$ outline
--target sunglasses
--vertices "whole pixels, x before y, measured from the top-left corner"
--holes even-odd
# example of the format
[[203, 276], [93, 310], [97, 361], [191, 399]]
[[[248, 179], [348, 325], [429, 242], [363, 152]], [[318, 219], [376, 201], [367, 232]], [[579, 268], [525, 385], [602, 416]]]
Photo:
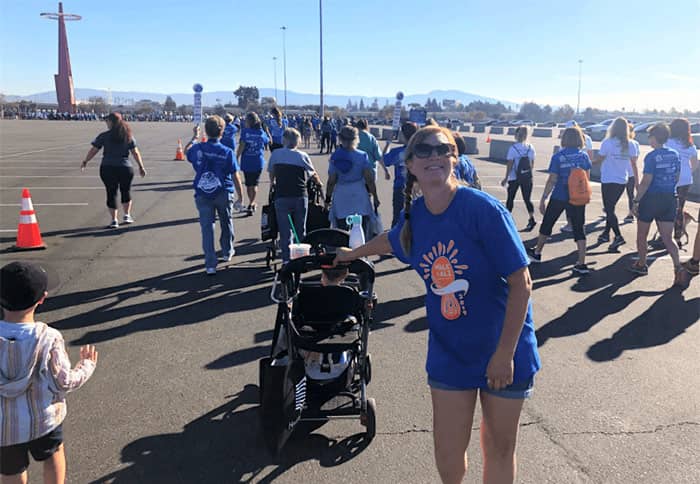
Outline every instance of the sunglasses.
[[447, 143], [443, 143], [434, 145], [427, 143], [419, 143], [414, 146], [413, 153], [417, 158], [428, 158], [434, 153], [438, 156], [444, 156], [453, 153], [453, 145]]

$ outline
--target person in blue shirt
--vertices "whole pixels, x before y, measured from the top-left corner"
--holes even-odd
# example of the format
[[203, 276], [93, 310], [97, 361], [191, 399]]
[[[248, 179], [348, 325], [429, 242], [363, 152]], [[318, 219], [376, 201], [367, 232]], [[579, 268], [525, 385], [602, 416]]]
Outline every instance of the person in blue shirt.
[[268, 120], [267, 125], [270, 131], [271, 139], [270, 151], [283, 147], [283, 137], [284, 131], [288, 126], [288, 119], [283, 119], [281, 110], [276, 105], [270, 109], [271, 118]]
[[234, 118], [230, 113], [226, 113], [224, 117], [226, 124], [221, 139], [221, 143], [231, 149], [235, 154], [236, 150], [236, 142], [235, 135], [239, 132], [239, 128], [234, 123]]
[[[382, 155], [379, 146], [379, 144], [374, 136], [369, 132], [367, 120], [361, 117], [356, 123], [359, 134], [359, 138], [358, 149], [367, 153], [368, 157], [373, 168], [374, 175], [376, 181], [377, 175], [377, 163], [381, 158]], [[354, 126], [355, 124], [350, 124]]]
[[236, 205], [242, 202], [242, 187], [238, 173], [239, 169], [233, 151], [219, 142], [225, 127], [225, 121], [217, 115], [207, 118], [204, 129], [208, 139], [206, 143], [195, 143], [199, 137], [199, 127], [194, 127], [194, 136], [185, 148], [187, 158], [196, 173], [193, 182], [195, 203], [198, 210], [205, 262], [205, 271], [208, 276], [216, 274], [217, 259], [214, 243], [214, 232], [215, 212], [220, 220], [221, 231], [220, 242], [222, 252], [220, 261], [229, 262], [236, 252], [233, 245], [234, 235], [232, 218], [234, 186], [238, 194]]
[[470, 186], [477, 189], [481, 190], [481, 183], [474, 165], [467, 155], [466, 143], [462, 137], [457, 132], [453, 133], [458, 149], [458, 159], [455, 168], [454, 173], [458, 180], [460, 180], [466, 183]]
[[321, 135], [320, 144], [320, 150], [319, 154], [323, 154], [324, 148], [328, 149], [327, 150], [327, 154], [331, 152], [330, 148], [330, 144], [331, 132], [333, 127], [333, 123], [331, 121], [328, 116], [324, 116], [323, 120], [320, 125], [320, 131]]
[[[437, 468], [443, 482], [462, 482], [467, 466], [466, 451], [469, 443], [477, 398], [482, 406], [481, 436], [484, 459], [484, 475], [492, 482], [513, 482], [516, 468], [515, 453], [519, 419], [524, 401], [532, 392], [535, 374], [540, 367], [530, 301], [532, 285], [528, 269], [528, 257], [509, 213], [498, 200], [485, 193], [460, 184], [452, 172], [458, 156], [454, 136], [448, 129], [430, 126], [422, 128], [413, 135], [404, 151], [407, 171], [405, 206], [401, 223], [355, 250], [341, 249], [335, 258], [337, 265], [362, 257], [393, 252], [402, 262], [409, 263], [425, 283], [426, 293], [425, 303], [429, 330], [426, 368], [433, 406], [433, 433]], [[411, 197], [416, 183], [423, 196], [412, 202]]]
[[677, 208], [676, 188], [680, 175], [680, 157], [677, 151], [668, 148], [663, 145], [668, 141], [670, 133], [668, 125], [664, 123], [658, 123], [649, 129], [648, 134], [649, 142], [653, 149], [644, 159], [643, 175], [634, 204], [634, 214], [637, 218], [637, 241], [638, 261], [630, 267], [631, 271], [644, 276], [649, 272], [646, 264], [647, 256], [647, 238], [652, 221], [656, 222], [661, 239], [674, 264], [674, 284], [679, 284], [681, 267], [679, 257], [678, 247], [673, 239], [673, 231]]
[[[580, 275], [588, 274], [590, 270], [585, 262], [586, 250], [586, 236], [584, 228], [585, 220], [585, 205], [574, 205], [569, 202], [568, 180], [572, 169], [579, 168], [586, 171], [586, 175], [590, 178], [591, 161], [587, 153], [583, 150], [585, 141], [581, 130], [577, 126], [564, 129], [561, 139], [561, 150], [552, 156], [548, 170], [549, 174], [540, 203], [540, 211], [543, 215], [536, 247], [529, 249], [530, 261], [537, 263], [541, 262], [541, 252], [558, 218], [565, 211], [572, 224], [574, 240], [577, 246], [578, 252], [577, 264], [572, 268], [574, 273]], [[545, 209], [545, 203], [551, 193], [551, 197]]]
[[400, 213], [404, 205], [404, 192], [406, 179], [404, 158], [403, 158], [406, 145], [418, 128], [417, 124], [413, 122], [408, 121], [403, 123], [399, 131], [399, 142], [401, 146], [389, 150], [391, 143], [390, 139], [386, 144], [383, 151], [383, 156], [379, 163], [383, 168], [386, 180], [390, 180], [391, 176], [388, 167], [394, 166], [394, 177], [392, 201], [392, 207], [393, 213], [391, 225], [392, 228], [398, 224], [400, 220]]
[[251, 112], [246, 115], [246, 127], [241, 132], [237, 154], [244, 176], [246, 189], [249, 201], [246, 213], [250, 216], [256, 211], [256, 199], [259, 181], [265, 162], [264, 151], [270, 140], [268, 135], [263, 128], [262, 122], [255, 112]]
[[337, 146], [338, 130], [337, 123], [331, 123], [331, 128], [329, 144], [329, 149], [328, 153], [331, 153], [335, 151]]

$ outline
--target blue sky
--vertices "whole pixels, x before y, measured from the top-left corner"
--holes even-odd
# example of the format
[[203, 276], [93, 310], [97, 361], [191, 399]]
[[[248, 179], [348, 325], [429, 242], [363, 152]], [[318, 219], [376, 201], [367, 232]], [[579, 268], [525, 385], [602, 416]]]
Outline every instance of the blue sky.
[[[579, 59], [583, 60], [581, 107], [700, 109], [700, 0], [675, 0], [663, 3], [650, 0], [588, 0], [583, 2], [439, 0], [324, 0], [324, 86], [326, 93], [346, 95], [391, 96], [399, 89], [411, 95], [437, 89], [455, 89], [510, 101], [576, 105]], [[277, 56], [278, 89], [283, 87], [282, 25], [287, 26], [287, 89], [310, 94], [319, 90], [319, 49], [318, 0], [196, 2], [191, 0], [65, 0], [64, 11], [83, 15], [82, 21], [67, 23], [75, 87], [160, 92], [189, 92], [194, 81], [202, 82], [207, 90], [234, 90], [239, 84], [273, 88], [273, 56]], [[0, 93], [22, 95], [52, 90], [57, 64], [57, 22], [39, 18], [39, 12], [57, 11], [57, 1], [31, 0], [0, 0]], [[202, 6], [211, 4], [217, 8], [207, 11]]]

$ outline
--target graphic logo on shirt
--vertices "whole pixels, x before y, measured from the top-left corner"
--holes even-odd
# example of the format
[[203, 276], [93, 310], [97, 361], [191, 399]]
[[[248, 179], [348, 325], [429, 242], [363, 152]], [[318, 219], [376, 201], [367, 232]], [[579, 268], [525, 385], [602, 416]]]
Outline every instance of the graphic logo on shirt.
[[459, 250], [454, 247], [454, 241], [450, 240], [446, 246], [440, 241], [426, 254], [421, 255], [424, 262], [419, 264], [423, 269], [423, 280], [433, 279], [429, 289], [436, 295], [441, 296], [441, 315], [448, 320], [454, 320], [467, 313], [464, 303], [464, 299], [469, 288], [469, 282], [464, 279], [456, 279], [456, 276], [462, 275], [464, 270], [468, 269], [469, 265], [459, 265], [457, 257]]
[[211, 193], [215, 192], [218, 188], [222, 186], [221, 182], [214, 172], [209, 171], [202, 173], [202, 174], [197, 184], [198, 189], [205, 193]]

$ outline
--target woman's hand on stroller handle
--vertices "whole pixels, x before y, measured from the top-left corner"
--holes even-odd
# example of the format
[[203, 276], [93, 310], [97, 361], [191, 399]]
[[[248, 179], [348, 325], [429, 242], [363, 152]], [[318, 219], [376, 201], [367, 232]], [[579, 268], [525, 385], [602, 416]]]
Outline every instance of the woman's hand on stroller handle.
[[333, 261], [333, 266], [346, 265], [350, 262], [358, 258], [356, 256], [352, 255], [353, 251], [352, 249], [345, 247], [338, 247], [337, 250], [336, 255]]

